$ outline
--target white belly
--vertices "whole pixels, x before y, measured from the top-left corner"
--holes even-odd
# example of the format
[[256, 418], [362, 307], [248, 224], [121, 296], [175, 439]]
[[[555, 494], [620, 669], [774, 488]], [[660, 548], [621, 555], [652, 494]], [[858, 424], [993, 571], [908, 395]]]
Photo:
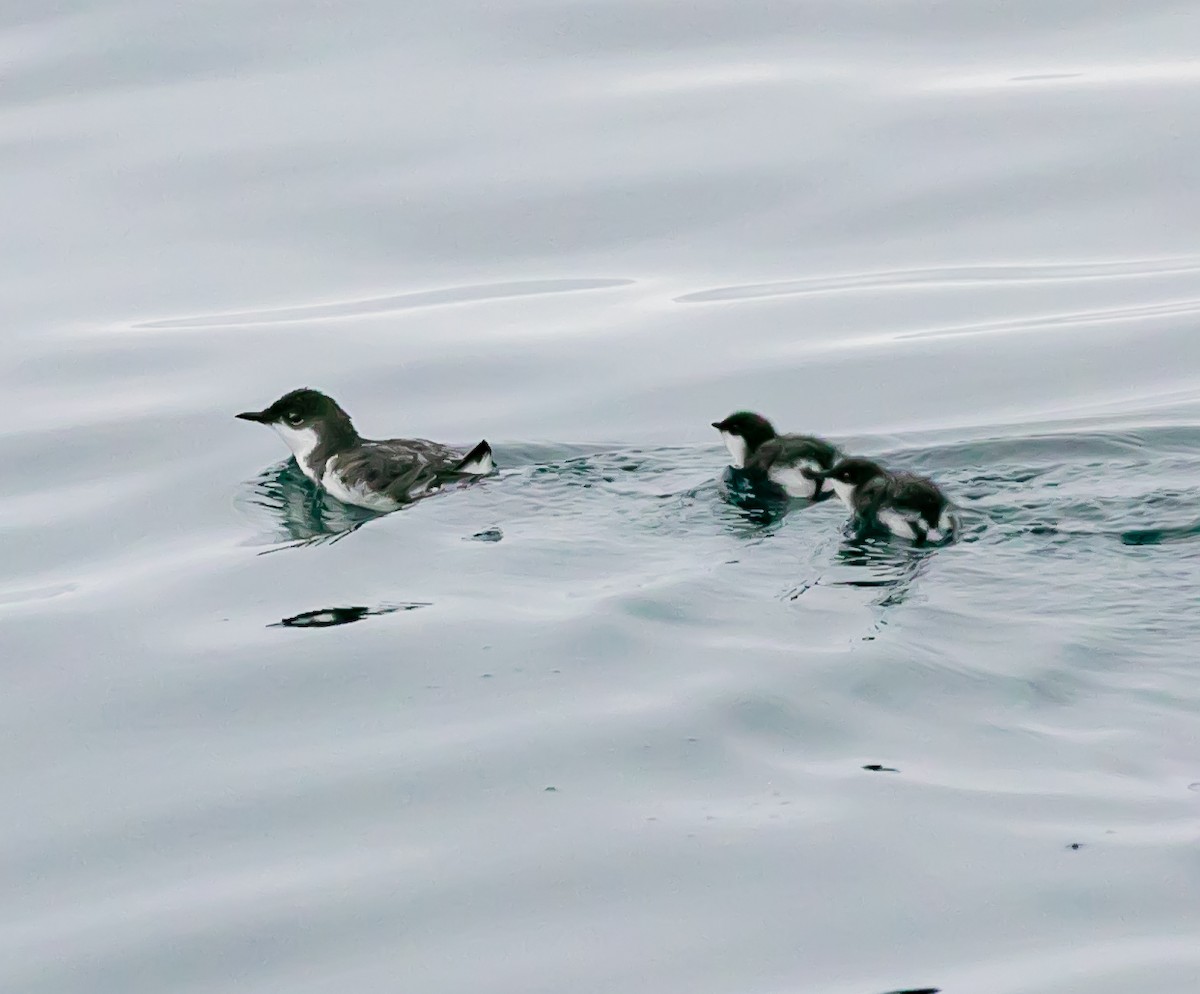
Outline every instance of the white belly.
[[854, 511], [853, 499], [856, 488], [856, 485], [830, 478], [826, 480], [826, 484], [832, 488], [834, 492], [847, 508]]
[[892, 534], [898, 537], [909, 539], [915, 539], [918, 533], [912, 520], [895, 510], [886, 507], [878, 513], [878, 521]]
[[804, 462], [785, 466], [774, 466], [768, 472], [768, 478], [773, 482], [784, 489], [790, 496], [804, 498], [811, 498], [816, 495], [818, 487], [817, 481], [804, 474], [803, 469], [814, 470], [820, 468], [814, 463]]
[[360, 486], [347, 486], [334, 470], [337, 458], [330, 460], [320, 482], [325, 491], [341, 502], [380, 512], [391, 512], [402, 506], [399, 502], [385, 495]]

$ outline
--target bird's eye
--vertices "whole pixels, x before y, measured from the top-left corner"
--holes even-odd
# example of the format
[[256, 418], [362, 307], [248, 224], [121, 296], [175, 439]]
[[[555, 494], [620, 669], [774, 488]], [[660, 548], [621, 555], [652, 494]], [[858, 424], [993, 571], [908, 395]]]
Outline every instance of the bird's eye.
[[302, 415], [296, 412], [290, 412], [284, 417], [288, 424], [294, 427], [298, 427], [302, 423], [304, 419]]

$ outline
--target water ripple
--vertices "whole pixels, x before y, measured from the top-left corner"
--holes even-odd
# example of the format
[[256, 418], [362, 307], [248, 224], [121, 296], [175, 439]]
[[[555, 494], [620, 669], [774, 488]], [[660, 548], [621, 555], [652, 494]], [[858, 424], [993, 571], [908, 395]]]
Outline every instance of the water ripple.
[[1168, 258], [1084, 263], [940, 267], [820, 276], [773, 282], [727, 286], [692, 292], [674, 298], [676, 303], [701, 303], [840, 293], [855, 291], [878, 291], [902, 289], [924, 290], [953, 286], [996, 285], [1005, 284], [1026, 285], [1075, 281], [1145, 278], [1195, 274], [1200, 272], [1200, 259], [1193, 257], [1166, 257]]
[[518, 281], [450, 287], [370, 298], [274, 309], [257, 310], [149, 321], [133, 325], [136, 330], [208, 329], [220, 327], [295, 323], [328, 319], [357, 317], [403, 310], [552, 294], [608, 289], [632, 285], [636, 281], [627, 279], [579, 278]]

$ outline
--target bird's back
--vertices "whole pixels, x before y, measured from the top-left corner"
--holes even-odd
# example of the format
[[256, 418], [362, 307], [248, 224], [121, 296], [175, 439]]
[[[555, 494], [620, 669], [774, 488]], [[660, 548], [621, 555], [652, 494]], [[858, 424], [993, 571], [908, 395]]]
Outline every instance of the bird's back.
[[747, 462], [747, 469], [755, 469], [765, 472], [778, 464], [811, 463], [814, 469], [828, 470], [833, 466], [839, 456], [839, 451], [834, 446], [822, 439], [812, 436], [797, 434], [784, 434], [776, 437], [762, 444]]
[[892, 475], [888, 483], [886, 498], [887, 502], [899, 508], [915, 511], [931, 524], [936, 523], [947, 504], [945, 497], [930, 479], [912, 473], [900, 473]]
[[333, 469], [351, 487], [364, 487], [380, 492], [395, 501], [403, 501], [435, 488], [456, 475], [454, 471], [463, 455], [450, 447], [424, 439], [391, 439], [364, 442], [353, 450], [339, 455]]

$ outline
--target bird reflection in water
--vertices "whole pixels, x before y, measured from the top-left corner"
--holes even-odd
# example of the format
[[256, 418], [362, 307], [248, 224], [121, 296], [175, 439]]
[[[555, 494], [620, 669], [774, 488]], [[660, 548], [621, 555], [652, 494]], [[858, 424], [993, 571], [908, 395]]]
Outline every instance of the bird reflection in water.
[[878, 613], [862, 641], [873, 641], [888, 624], [891, 609], [903, 604], [908, 597], [917, 578], [923, 573], [934, 554], [938, 551], [937, 547], [919, 547], [875, 537], [866, 538], [855, 535], [842, 542], [835, 555], [835, 566], [848, 568], [837, 572], [834, 577], [820, 576], [786, 592], [784, 596], [789, 600], [797, 600], [802, 594], [816, 586], [830, 587], [839, 586], [854, 587], [878, 591], [868, 604]]
[[299, 545], [336, 542], [369, 521], [382, 515], [366, 509], [341, 503], [314, 485], [299, 469], [293, 459], [267, 469], [250, 484], [249, 505], [267, 510], [282, 533], [281, 538], [291, 541], [282, 548], [292, 548]]
[[842, 544], [836, 555], [837, 563], [863, 572], [828, 582], [832, 585], [879, 589], [881, 595], [872, 602], [878, 607], [885, 608], [903, 603], [916, 579], [926, 568], [934, 548], [918, 547], [872, 536], [862, 537], [856, 535]]
[[735, 509], [748, 524], [766, 528], [780, 523], [794, 502], [790, 500], [784, 491], [769, 481], [756, 479], [745, 472], [727, 466], [721, 478], [721, 493], [725, 502]]

